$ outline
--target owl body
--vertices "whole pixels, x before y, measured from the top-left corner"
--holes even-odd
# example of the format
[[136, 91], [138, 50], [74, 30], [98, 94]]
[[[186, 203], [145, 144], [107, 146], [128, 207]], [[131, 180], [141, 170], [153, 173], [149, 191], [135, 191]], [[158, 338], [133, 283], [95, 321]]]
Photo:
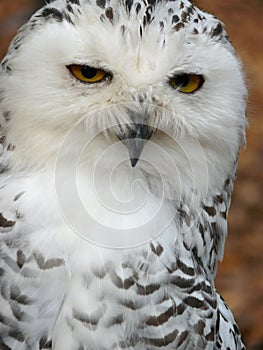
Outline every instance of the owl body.
[[226, 221], [237, 163], [238, 150], [245, 137], [245, 89], [240, 65], [221, 23], [215, 18], [199, 10], [187, 1], [139, 2], [56, 0], [38, 11], [19, 32], [2, 63], [0, 90], [2, 120], [1, 156], [0, 243], [0, 348], [16, 350], [51, 349], [55, 350], [118, 349], [245, 349], [231, 311], [215, 290], [214, 281], [218, 259], [222, 258], [227, 226]]

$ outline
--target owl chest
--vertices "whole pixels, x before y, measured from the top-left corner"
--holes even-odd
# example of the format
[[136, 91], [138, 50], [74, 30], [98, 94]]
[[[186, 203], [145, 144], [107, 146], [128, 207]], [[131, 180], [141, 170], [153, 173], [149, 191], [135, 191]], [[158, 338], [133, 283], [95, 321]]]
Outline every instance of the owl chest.
[[[135, 349], [152, 349], [162, 341], [164, 346], [180, 343], [191, 327], [188, 315], [195, 324], [201, 319], [211, 320], [211, 302], [213, 305], [213, 292], [203, 276], [197, 278], [192, 258], [180, 242], [175, 222], [168, 216], [170, 208], [167, 204], [160, 206], [159, 200], [153, 195], [146, 196], [145, 188], [140, 186], [135, 190], [135, 198], [129, 211], [120, 206], [113, 210], [113, 200], [110, 195], [103, 198], [112, 206], [101, 205], [94, 195], [94, 186], [79, 185], [81, 203], [79, 207], [74, 187], [64, 192], [51, 181], [41, 177], [7, 184], [4, 195], [8, 203], [2, 205], [3, 209], [8, 208], [8, 215], [3, 211], [9, 221], [16, 223], [10, 227], [10, 232], [16, 244], [11, 246], [7, 244], [2, 252], [6, 258], [3, 269], [9, 269], [10, 259], [15, 267], [7, 279], [11, 291], [15, 279], [23, 295], [35, 295], [28, 306], [22, 306], [24, 314], [38, 323], [39, 330], [45, 329], [47, 338], [52, 338], [54, 349], [72, 350], [86, 346], [92, 349], [107, 349], [125, 347]], [[178, 249], [177, 259], [171, 247], [176, 244]], [[120, 194], [126, 196], [130, 193], [125, 188]], [[177, 260], [178, 255], [185, 256], [184, 262]], [[188, 340], [194, 347], [196, 336]], [[34, 341], [40, 341], [41, 330]], [[29, 335], [32, 321], [27, 323]], [[165, 229], [161, 228], [165, 222]]]

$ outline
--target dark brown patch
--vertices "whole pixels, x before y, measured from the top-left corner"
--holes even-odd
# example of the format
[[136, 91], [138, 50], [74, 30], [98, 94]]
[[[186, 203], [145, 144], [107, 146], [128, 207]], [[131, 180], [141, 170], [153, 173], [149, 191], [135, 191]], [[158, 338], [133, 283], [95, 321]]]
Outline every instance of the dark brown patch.
[[214, 341], [215, 337], [215, 334], [214, 329], [212, 326], [211, 329], [210, 333], [205, 336], [205, 337], [207, 341], [212, 341], [210, 342]]
[[186, 309], [186, 308], [185, 304], [182, 303], [178, 305], [177, 308], [177, 314], [179, 315], [183, 314]]
[[204, 206], [203, 209], [207, 212], [209, 216], [213, 216], [212, 217], [216, 215], [216, 209], [214, 207], [208, 206]]
[[216, 309], [217, 305], [217, 301], [215, 299], [211, 299], [207, 297], [205, 299], [208, 304], [214, 309]]
[[174, 316], [174, 315], [176, 311], [176, 307], [174, 303], [167, 311], [166, 311], [158, 316], [153, 316], [149, 317], [147, 321], [146, 322], [147, 325], [153, 326], [157, 326], [162, 325], [168, 321], [170, 317]]
[[111, 278], [111, 280], [115, 286], [121, 289], [126, 289], [126, 290], [130, 288], [131, 286], [135, 284], [135, 281], [133, 276], [129, 277], [130, 278], [124, 279], [124, 280], [119, 277], [115, 272], [112, 272], [110, 276]]
[[184, 301], [186, 304], [193, 308], [203, 309], [207, 309], [207, 308], [204, 304], [204, 302], [194, 297], [190, 296], [186, 298], [185, 297]]
[[6, 228], [11, 227], [13, 227], [14, 226], [16, 222], [11, 220], [6, 219], [2, 214], [1, 212], [0, 215], [0, 227]]
[[185, 332], [182, 332], [178, 338], [177, 348], [178, 347], [179, 347], [184, 343], [187, 338], [189, 333], [188, 331], [183, 331]]
[[82, 323], [93, 326], [97, 326], [98, 323], [102, 315], [101, 312], [97, 312], [99, 313], [93, 315], [89, 315], [82, 313], [74, 311], [73, 314], [73, 316], [74, 318]]
[[97, 278], [102, 279], [104, 278], [106, 274], [106, 270], [103, 268], [99, 268], [101, 269], [94, 270], [93, 273]]
[[35, 259], [39, 268], [43, 270], [50, 269], [56, 267], [60, 267], [58, 266], [64, 265], [64, 260], [62, 259], [48, 259], [46, 262], [42, 254], [38, 253], [35, 253], [34, 256]]
[[226, 221], [227, 217], [227, 211], [222, 211], [224, 212], [220, 212], [220, 216], [224, 218]]
[[194, 276], [195, 275], [195, 271], [194, 268], [190, 267], [189, 267], [183, 263], [183, 262], [178, 259], [177, 261], [177, 265], [181, 271], [190, 276]]
[[9, 142], [7, 149], [7, 151], [15, 151], [13, 150], [17, 147], [16, 146], [10, 143]]
[[124, 300], [120, 302], [122, 303], [121, 304], [125, 307], [132, 310], [137, 310], [141, 308], [142, 306], [137, 303], [136, 304], [134, 300]]
[[175, 340], [179, 332], [177, 331], [179, 330], [174, 330], [174, 331], [167, 335], [162, 338], [142, 338], [143, 341], [147, 344], [158, 347], [166, 346], [171, 343]]
[[184, 28], [184, 24], [181, 22], [178, 23], [174, 26], [173, 27], [174, 30], [177, 31], [182, 30], [180, 29]]
[[193, 286], [195, 280], [193, 279], [186, 279], [179, 276], [178, 276], [171, 278], [171, 283], [177, 286], [182, 289], [189, 288]]
[[151, 243], [150, 245], [152, 252], [158, 256], [160, 256], [162, 253], [164, 249], [163, 248], [159, 243], [155, 248], [154, 245]]
[[194, 329], [198, 334], [203, 335], [205, 327], [206, 326], [204, 321], [200, 320], [198, 322], [194, 327]]
[[144, 286], [140, 286], [142, 285], [137, 284], [137, 294], [142, 295], [147, 295], [152, 294], [156, 291], [160, 289], [160, 285], [158, 284], [151, 284]]
[[107, 17], [110, 21], [111, 23], [113, 20], [113, 16], [114, 18], [113, 11], [112, 7], [108, 7], [105, 11], [105, 13], [106, 19]]
[[121, 314], [120, 314], [116, 316], [111, 318], [107, 324], [106, 327], [108, 328], [113, 326], [122, 324], [124, 321], [123, 315]]
[[1, 138], [0, 136], [0, 144], [4, 144], [5, 140], [6, 140], [6, 136], [2, 136]]
[[188, 13], [184, 11], [181, 13], [181, 20], [184, 24], [187, 20]]
[[230, 185], [230, 179], [228, 179], [230, 178], [226, 179], [225, 184], [226, 187]]
[[222, 195], [218, 195], [215, 197], [215, 201], [218, 203], [222, 204], [224, 201], [223, 196]]

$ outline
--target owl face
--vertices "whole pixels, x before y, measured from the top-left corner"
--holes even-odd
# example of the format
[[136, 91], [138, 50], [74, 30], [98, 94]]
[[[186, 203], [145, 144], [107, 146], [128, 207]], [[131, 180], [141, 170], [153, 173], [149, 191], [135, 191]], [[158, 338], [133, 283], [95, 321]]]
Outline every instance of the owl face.
[[[98, 141], [94, 150], [120, 141], [120, 152], [130, 152], [130, 157], [140, 157], [145, 142], [136, 146], [127, 144], [127, 139], [149, 139], [180, 158], [180, 148], [185, 147], [194, 151], [196, 141], [201, 146], [207, 160], [215, 166], [226, 169], [234, 161], [245, 131], [245, 100], [246, 92], [240, 66], [221, 23], [210, 15], [204, 13], [186, 1], [155, 2], [147, 5], [143, 2], [68, 1], [57, 0], [37, 12], [19, 33], [2, 63], [3, 70], [1, 74], [2, 108], [10, 117], [8, 132], [10, 139], [15, 141], [18, 158], [36, 163], [42, 160], [45, 164], [56, 155], [68, 132], [78, 124], [83, 123], [82, 133], [75, 140], [98, 136]], [[67, 152], [74, 153], [74, 147], [70, 146]]]

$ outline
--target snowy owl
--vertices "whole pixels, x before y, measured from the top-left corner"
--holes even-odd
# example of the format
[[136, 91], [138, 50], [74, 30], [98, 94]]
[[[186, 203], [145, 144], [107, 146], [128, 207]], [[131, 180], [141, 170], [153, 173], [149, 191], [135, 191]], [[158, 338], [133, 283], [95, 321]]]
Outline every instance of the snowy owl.
[[181, 349], [245, 349], [232, 313], [215, 289], [214, 281], [218, 260], [222, 259], [227, 228], [227, 217], [236, 169], [239, 150], [245, 143], [246, 119], [246, 89], [241, 66], [222, 23], [185, 0], [54, 0], [36, 12], [17, 34], [1, 64], [0, 84], [1, 138], [0, 231], [0, 350], [97, 350], [124, 349], [128, 350]]

